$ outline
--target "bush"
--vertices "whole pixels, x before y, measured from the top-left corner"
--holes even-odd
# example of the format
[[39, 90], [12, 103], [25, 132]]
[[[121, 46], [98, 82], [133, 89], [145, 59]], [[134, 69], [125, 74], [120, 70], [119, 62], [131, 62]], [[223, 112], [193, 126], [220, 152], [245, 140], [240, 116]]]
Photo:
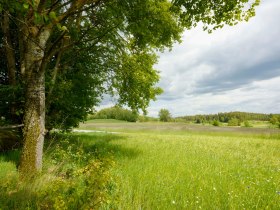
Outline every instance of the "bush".
[[245, 121], [244, 123], [244, 127], [252, 127], [252, 125], [248, 122], [250, 121]]
[[165, 122], [167, 122], [171, 120], [171, 115], [169, 111], [170, 110], [165, 109], [161, 109], [159, 112], [159, 115], [158, 113], [160, 121]]
[[136, 112], [121, 108], [122, 107], [114, 106], [116, 107], [107, 108], [103, 109], [98, 112], [93, 116], [91, 116], [91, 118], [98, 119], [111, 119], [122, 120], [130, 122], [136, 122], [138, 118], [138, 114]]
[[273, 125], [274, 125], [278, 124], [279, 120], [276, 116], [272, 116], [270, 119], [270, 123]]
[[1, 129], [0, 127], [0, 152], [16, 149], [22, 146], [21, 136], [21, 132], [20, 129]]
[[0, 181], [0, 203], [1, 209], [101, 209], [114, 209], [117, 201], [117, 198], [112, 199], [117, 189], [117, 185], [111, 173], [111, 167], [115, 165], [111, 157], [100, 156], [99, 151], [85, 151], [82, 145], [70, 143], [68, 139], [61, 141], [51, 148], [52, 151], [45, 155], [45, 163], [42, 174], [31, 180], [22, 181], [19, 177], [15, 164], [9, 164], [5, 167], [5, 162], [0, 162], [1, 166]]
[[212, 124], [214, 125], [212, 126], [219, 126], [220, 125], [219, 121], [215, 120], [214, 120]]
[[240, 126], [240, 122], [237, 118], [233, 118], [228, 121], [228, 126]]

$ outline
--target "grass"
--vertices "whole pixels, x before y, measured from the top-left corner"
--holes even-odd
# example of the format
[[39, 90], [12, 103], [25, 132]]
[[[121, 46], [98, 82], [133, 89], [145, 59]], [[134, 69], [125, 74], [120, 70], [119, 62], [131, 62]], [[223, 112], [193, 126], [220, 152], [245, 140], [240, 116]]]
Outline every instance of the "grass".
[[117, 135], [121, 137], [110, 142], [110, 147], [120, 148], [114, 151], [115, 157], [118, 164], [114, 171], [119, 177], [121, 185], [119, 190], [121, 193], [120, 200], [118, 205], [119, 209], [280, 209], [280, 142], [279, 133], [270, 133], [266, 130], [251, 130], [245, 133], [243, 129], [226, 131], [222, 129], [213, 131], [207, 127], [203, 130], [199, 129], [190, 131], [180, 124], [160, 124], [156, 123], [146, 124], [127, 124], [127, 129], [122, 125], [105, 124], [107, 125], [83, 125], [88, 129], [92, 127], [124, 132]]
[[218, 138], [213, 136], [208, 137], [196, 135], [162, 135], [138, 134], [136, 139], [134, 135], [128, 135], [126, 140], [115, 142], [124, 145], [128, 148], [137, 150], [139, 155], [133, 158], [123, 158], [119, 160], [120, 166], [116, 172], [121, 176], [122, 182], [122, 199], [120, 205], [121, 209], [236, 209], [263, 209], [267, 208], [271, 209], [275, 209], [279, 208], [279, 179], [280, 181], [279, 154], [280, 149], [279, 141], [258, 139], [238, 138], [222, 136]]
[[[87, 138], [81, 135], [58, 135], [58, 136], [46, 141], [44, 156], [44, 166], [41, 172], [31, 179], [22, 179], [18, 173], [16, 165], [18, 165], [20, 152], [16, 150], [6, 153], [0, 153], [0, 210], [21, 209], [99, 209], [101, 208], [108, 209], [114, 208], [115, 201], [111, 200], [116, 188], [116, 184], [111, 171], [114, 165], [114, 162], [111, 157], [111, 153], [107, 152], [96, 146], [97, 142], [95, 138], [99, 139], [99, 136], [91, 137], [92, 142], [87, 141]], [[104, 142], [112, 138], [107, 135], [100, 135]]]
[[[2, 190], [0, 194], [0, 210], [3, 202], [10, 199], [15, 202], [14, 206], [19, 207], [21, 200], [31, 200], [24, 206], [30, 209], [38, 209], [32, 200], [37, 198], [37, 201], [49, 205], [56, 202], [54, 209], [62, 209], [66, 206], [70, 209], [77, 209], [80, 204], [67, 202], [76, 198], [84, 203], [91, 203], [86, 199], [81, 198], [88, 195], [91, 188], [98, 190], [98, 186], [110, 185], [100, 191], [100, 195], [105, 192], [109, 192], [104, 200], [105, 204], [97, 207], [103, 209], [276, 209], [280, 209], [280, 142], [279, 129], [231, 128], [196, 125], [190, 125], [182, 123], [124, 123], [100, 121], [90, 121], [81, 125], [80, 129], [90, 129], [110, 131], [118, 131], [118, 134], [106, 133], [77, 133], [67, 136], [68, 142], [60, 141], [53, 144], [46, 143], [44, 175], [39, 179], [43, 181], [43, 187], [50, 184], [51, 188], [47, 188], [49, 200], [45, 202], [42, 191], [32, 189], [33, 194], [29, 197], [22, 192], [26, 191], [4, 185], [8, 176], [17, 177], [16, 165], [18, 160], [18, 152], [12, 152], [0, 156], [0, 186]], [[116, 165], [108, 170], [93, 174], [94, 180], [86, 187], [84, 182], [89, 176], [72, 176], [75, 172], [93, 167], [92, 173], [98, 169], [92, 163], [113, 158]], [[62, 191], [55, 187], [57, 182], [48, 182], [50, 175], [55, 180], [63, 180]], [[109, 181], [95, 178], [97, 177], [106, 177], [110, 171]], [[72, 186], [76, 191], [69, 191], [68, 185]], [[16, 197], [15, 189], [21, 192]], [[58, 139], [65, 138], [61, 135]], [[93, 197], [93, 201], [99, 197]], [[61, 200], [56, 200], [57, 196]], [[61, 203], [66, 205], [61, 207]]]

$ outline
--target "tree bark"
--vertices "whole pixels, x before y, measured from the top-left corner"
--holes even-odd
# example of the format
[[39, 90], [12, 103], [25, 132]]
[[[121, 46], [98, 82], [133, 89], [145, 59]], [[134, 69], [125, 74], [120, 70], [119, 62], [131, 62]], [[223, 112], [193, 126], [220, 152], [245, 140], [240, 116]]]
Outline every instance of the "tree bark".
[[45, 128], [45, 69], [41, 66], [45, 66], [42, 62], [47, 41], [50, 35], [51, 29], [45, 28], [38, 34], [33, 34], [27, 41], [24, 56], [26, 89], [25, 104], [24, 122], [23, 137], [24, 143], [21, 157], [20, 166], [20, 170], [21, 174], [28, 177], [33, 175], [37, 172], [41, 170], [42, 166], [43, 146], [44, 142]]

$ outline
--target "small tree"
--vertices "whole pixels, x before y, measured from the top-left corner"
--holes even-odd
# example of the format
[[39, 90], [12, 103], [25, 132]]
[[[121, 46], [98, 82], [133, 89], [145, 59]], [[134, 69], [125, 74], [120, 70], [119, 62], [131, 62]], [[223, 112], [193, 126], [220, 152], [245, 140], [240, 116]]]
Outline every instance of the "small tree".
[[159, 112], [159, 117], [160, 121], [165, 122], [167, 122], [171, 120], [171, 115], [169, 111], [170, 110], [165, 109], [161, 109]]
[[218, 120], [214, 120], [212, 124], [214, 125], [212, 126], [219, 126], [220, 124]]
[[195, 123], [200, 124], [202, 123], [202, 120], [199, 118], [197, 118], [195, 122]]
[[228, 121], [228, 126], [240, 126], [240, 122], [237, 118], [233, 118]]
[[278, 118], [275, 116], [274, 116], [270, 119], [270, 123], [274, 125], [276, 125], [278, 122]]
[[250, 121], [244, 121], [244, 126], [247, 127], [252, 127], [252, 125], [248, 122]]

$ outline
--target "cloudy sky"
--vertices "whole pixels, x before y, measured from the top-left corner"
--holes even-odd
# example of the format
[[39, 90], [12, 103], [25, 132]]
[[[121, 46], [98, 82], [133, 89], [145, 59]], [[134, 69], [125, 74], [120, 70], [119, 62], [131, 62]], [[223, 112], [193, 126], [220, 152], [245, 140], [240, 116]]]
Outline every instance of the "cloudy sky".
[[183, 43], [174, 45], [173, 51], [160, 54], [159, 63], [154, 67], [161, 72], [161, 78], [159, 86], [164, 89], [164, 93], [160, 96], [156, 102], [152, 102], [148, 110], [150, 116], [157, 116], [159, 109], [164, 108], [169, 109], [173, 116], [177, 116], [235, 111], [242, 111], [268, 113], [280, 113], [280, 13], [280, 0], [263, 0], [261, 4], [257, 9], [256, 16], [248, 22], [238, 24], [237, 26], [224, 28], [209, 34], [198, 28], [185, 32], [183, 36]]
[[[159, 96], [157, 101], [151, 102], [148, 112], [148, 116], [157, 116], [160, 109], [165, 108], [169, 110], [173, 116], [178, 116], [235, 111], [242, 111], [264, 113], [280, 113], [280, 12], [280, 0], [263, 0], [257, 9], [256, 14], [249, 22], [240, 23], [233, 27], [225, 27], [210, 34], [199, 28], [184, 32], [182, 44], [175, 44], [172, 51], [159, 54], [159, 61], [155, 68], [160, 71], [161, 79], [158, 85], [164, 90], [163, 94]], [[108, 97], [98, 109], [110, 106], [115, 102], [108, 102]]]

